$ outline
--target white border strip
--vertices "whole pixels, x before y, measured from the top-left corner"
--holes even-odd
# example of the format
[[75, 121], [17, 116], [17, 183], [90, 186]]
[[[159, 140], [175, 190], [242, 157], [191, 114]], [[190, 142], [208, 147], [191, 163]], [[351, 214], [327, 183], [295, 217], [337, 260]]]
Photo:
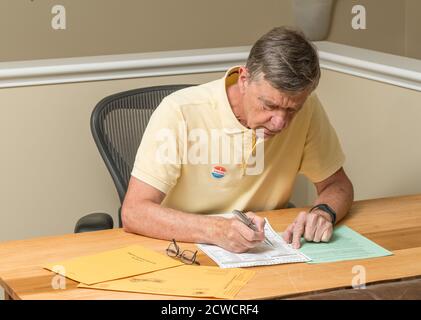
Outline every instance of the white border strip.
[[172, 51], [152, 53], [132, 54], [100, 56], [59, 59], [51, 59], [15, 62], [6, 62], [0, 63], [0, 88], [67, 83], [77, 82], [107, 80], [189, 74], [227, 71], [230, 66], [242, 64], [246, 61], [250, 47], [232, 47], [228, 48], [203, 49], [180, 51]]
[[[233, 65], [245, 64], [250, 48], [249, 46], [239, 47], [160, 52], [152, 53], [100, 56], [59, 59], [51, 59], [0, 63], [0, 88], [5, 88], [78, 82], [134, 78], [214, 72], [223, 72]], [[326, 69], [386, 83], [414, 90], [421, 91], [421, 61], [404, 57], [387, 54], [375, 51], [357, 48], [330, 42], [315, 42], [319, 50], [321, 67]]]
[[402, 87], [414, 90], [421, 91], [421, 60], [414, 59], [375, 51], [348, 46], [330, 42], [317, 42], [315, 43], [319, 50], [320, 62], [322, 68], [356, 76]]

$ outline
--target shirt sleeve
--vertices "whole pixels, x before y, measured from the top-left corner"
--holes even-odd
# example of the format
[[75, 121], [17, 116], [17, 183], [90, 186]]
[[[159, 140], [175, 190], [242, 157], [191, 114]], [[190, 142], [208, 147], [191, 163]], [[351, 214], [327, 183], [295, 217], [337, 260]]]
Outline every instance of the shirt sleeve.
[[175, 185], [180, 174], [181, 166], [181, 157], [180, 150], [183, 150], [183, 136], [185, 125], [180, 109], [167, 98], [166, 96], [151, 116], [137, 152], [133, 169], [131, 173], [132, 176], [148, 184], [166, 194]]
[[342, 150], [339, 140], [335, 131], [330, 123], [327, 115], [316, 94], [313, 94], [311, 99], [313, 99], [312, 108], [313, 108], [303, 153], [300, 169], [299, 171], [310, 179], [314, 183], [320, 182], [328, 178], [343, 166], [345, 160], [345, 156]]

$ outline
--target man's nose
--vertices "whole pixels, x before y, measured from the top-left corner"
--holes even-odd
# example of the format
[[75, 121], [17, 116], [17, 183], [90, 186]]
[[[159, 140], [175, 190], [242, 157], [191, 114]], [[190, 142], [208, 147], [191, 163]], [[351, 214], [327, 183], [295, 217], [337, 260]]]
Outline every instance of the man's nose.
[[283, 114], [282, 116], [278, 115], [274, 115], [271, 119], [272, 129], [270, 130], [274, 131], [278, 131], [283, 129], [285, 125], [285, 117]]

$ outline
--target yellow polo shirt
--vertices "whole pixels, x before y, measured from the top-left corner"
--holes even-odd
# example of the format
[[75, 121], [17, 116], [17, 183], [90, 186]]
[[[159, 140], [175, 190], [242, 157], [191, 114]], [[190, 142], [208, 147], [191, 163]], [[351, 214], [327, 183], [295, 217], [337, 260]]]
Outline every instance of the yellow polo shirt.
[[230, 212], [234, 209], [257, 211], [283, 208], [290, 198], [295, 179], [298, 173], [304, 174], [313, 182], [319, 182], [329, 177], [343, 166], [345, 158], [336, 134], [320, 102], [315, 93], [308, 97], [303, 107], [296, 115], [287, 128], [268, 140], [256, 138], [253, 130], [246, 128], [238, 121], [233, 113], [227, 97], [226, 87], [236, 82], [238, 76], [237, 67], [229, 69], [223, 78], [208, 83], [179, 90], [166, 97], [152, 115], [140, 144], [132, 172], [132, 176], [152, 186], [166, 194], [162, 205], [187, 212], [208, 214]]

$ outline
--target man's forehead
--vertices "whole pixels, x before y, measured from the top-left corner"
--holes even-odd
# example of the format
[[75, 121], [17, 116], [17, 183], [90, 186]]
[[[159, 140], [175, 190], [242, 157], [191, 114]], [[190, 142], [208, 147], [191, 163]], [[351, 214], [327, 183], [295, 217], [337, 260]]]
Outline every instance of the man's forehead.
[[257, 96], [259, 100], [268, 105], [277, 106], [297, 107], [301, 107], [305, 102], [308, 96], [309, 96], [309, 92], [303, 92], [292, 95], [275, 89], [275, 91], [271, 91], [270, 93], [266, 92], [259, 92]]
[[262, 93], [259, 95], [268, 100], [285, 99], [286, 97], [291, 100], [296, 101], [304, 100], [310, 95], [312, 90], [306, 89], [301, 90], [303, 91], [291, 92], [283, 91], [272, 86], [271, 83], [262, 77], [259, 77], [252, 81], [260, 93]]

